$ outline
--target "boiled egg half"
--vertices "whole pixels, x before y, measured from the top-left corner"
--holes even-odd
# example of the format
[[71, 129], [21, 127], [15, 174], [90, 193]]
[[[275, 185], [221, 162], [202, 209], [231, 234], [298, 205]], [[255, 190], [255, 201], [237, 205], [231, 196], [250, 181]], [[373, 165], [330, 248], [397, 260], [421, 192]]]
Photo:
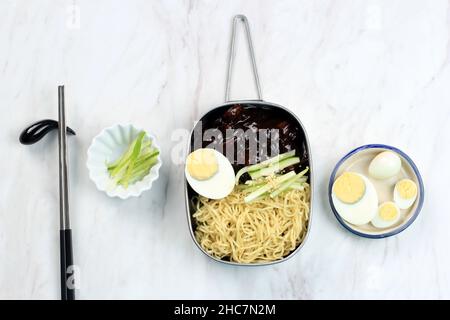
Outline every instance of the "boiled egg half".
[[377, 213], [370, 223], [377, 228], [387, 228], [393, 225], [399, 221], [400, 217], [400, 209], [393, 201], [388, 201], [381, 204], [378, 209]]
[[332, 191], [332, 199], [334, 207], [340, 216], [346, 221], [355, 225], [362, 225], [371, 221], [377, 213], [378, 207], [378, 196], [374, 185], [364, 176], [358, 173], [352, 172], [345, 172], [337, 178], [333, 184]]
[[400, 209], [407, 209], [412, 206], [417, 197], [417, 186], [412, 180], [408, 179], [402, 179], [395, 184], [393, 197], [395, 202]]
[[233, 168], [229, 160], [222, 154], [214, 149], [206, 148], [200, 148], [189, 154], [186, 160], [185, 171], [185, 175], [188, 182], [192, 189], [202, 196], [211, 199], [220, 199], [225, 197], [231, 193], [234, 187], [235, 181], [235, 176]]

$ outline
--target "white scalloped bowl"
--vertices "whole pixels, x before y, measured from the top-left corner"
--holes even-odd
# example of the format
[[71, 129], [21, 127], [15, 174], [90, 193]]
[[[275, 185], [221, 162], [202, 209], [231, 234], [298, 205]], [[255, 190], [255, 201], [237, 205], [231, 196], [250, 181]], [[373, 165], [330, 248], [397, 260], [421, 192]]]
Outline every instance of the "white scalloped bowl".
[[151, 169], [148, 175], [141, 180], [129, 185], [127, 189], [120, 185], [115, 184], [107, 171], [106, 163], [110, 162], [118, 158], [128, 147], [142, 129], [129, 124], [118, 124], [113, 126], [103, 129], [93, 140], [87, 151], [88, 155], [86, 164], [89, 171], [89, 176], [99, 190], [104, 191], [109, 197], [118, 197], [123, 199], [140, 196], [142, 192], [151, 188], [154, 181], [158, 179], [159, 175], [159, 170], [162, 164], [160, 156], [161, 152], [160, 148], [157, 144], [154, 136], [146, 131], [146, 137], [152, 141], [152, 145], [160, 151], [157, 158], [157, 162]]

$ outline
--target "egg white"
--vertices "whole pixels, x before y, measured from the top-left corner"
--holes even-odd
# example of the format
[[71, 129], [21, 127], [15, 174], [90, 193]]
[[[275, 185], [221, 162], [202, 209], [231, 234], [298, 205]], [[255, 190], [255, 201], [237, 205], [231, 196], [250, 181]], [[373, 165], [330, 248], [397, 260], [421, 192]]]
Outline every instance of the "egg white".
[[375, 216], [371, 221], [372, 225], [378, 228], [382, 229], [387, 228], [395, 224], [399, 221], [401, 215], [400, 210], [397, 205], [395, 205], [397, 212], [395, 219], [391, 220], [385, 220], [381, 218], [379, 214], [379, 210], [384, 203], [380, 205]]
[[214, 151], [218, 164], [218, 170], [211, 178], [204, 180], [198, 180], [192, 177], [189, 173], [186, 165], [185, 168], [185, 175], [188, 182], [194, 191], [203, 196], [210, 199], [220, 199], [225, 197], [231, 193], [234, 187], [235, 183], [235, 174], [232, 166], [229, 160], [222, 154], [214, 149]]
[[378, 196], [376, 190], [374, 186], [364, 175], [358, 174], [364, 180], [365, 184], [365, 192], [362, 198], [357, 202], [353, 204], [347, 204], [339, 200], [337, 196], [336, 197], [333, 191], [332, 198], [333, 204], [336, 210], [341, 217], [346, 221], [354, 225], [362, 225], [370, 222], [374, 218], [377, 213], [378, 209]]
[[390, 178], [398, 174], [401, 168], [401, 160], [399, 156], [395, 153], [391, 151], [383, 151], [373, 158], [369, 166], [369, 172], [370, 176], [376, 179], [385, 179]]

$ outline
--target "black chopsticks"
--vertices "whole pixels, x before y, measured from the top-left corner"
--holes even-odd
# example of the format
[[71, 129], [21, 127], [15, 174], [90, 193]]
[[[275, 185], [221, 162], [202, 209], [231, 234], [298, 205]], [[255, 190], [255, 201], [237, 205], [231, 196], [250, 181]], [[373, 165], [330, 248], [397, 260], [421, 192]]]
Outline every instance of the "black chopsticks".
[[73, 275], [75, 271], [73, 265], [72, 237], [70, 224], [68, 194], [68, 173], [67, 150], [67, 130], [65, 118], [65, 109], [64, 86], [58, 86], [58, 131], [59, 153], [59, 191], [60, 213], [60, 253], [61, 275], [61, 300], [75, 300], [75, 285]]
[[68, 172], [67, 149], [67, 134], [75, 135], [74, 131], [66, 126], [64, 91], [64, 86], [58, 86], [58, 121], [47, 119], [36, 122], [32, 124], [22, 131], [20, 135], [19, 140], [22, 144], [29, 145], [37, 142], [43, 138], [48, 132], [58, 129], [59, 157], [59, 191], [60, 213], [60, 254], [61, 276], [61, 300], [75, 300], [75, 285], [74, 276], [76, 271], [73, 262], [72, 239], [72, 234], [70, 226], [68, 192]]

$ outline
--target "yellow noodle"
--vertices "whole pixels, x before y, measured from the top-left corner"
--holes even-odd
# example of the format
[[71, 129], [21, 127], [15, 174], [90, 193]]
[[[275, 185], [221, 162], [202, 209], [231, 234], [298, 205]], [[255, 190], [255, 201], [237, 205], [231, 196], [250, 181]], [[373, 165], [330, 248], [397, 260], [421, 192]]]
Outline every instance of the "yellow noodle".
[[266, 197], [247, 204], [244, 202], [245, 192], [236, 190], [224, 199], [216, 200], [199, 197], [196, 210], [193, 216], [197, 224], [195, 236], [202, 248], [211, 255], [220, 259], [224, 258], [234, 262], [247, 263], [267, 262], [281, 259], [294, 250], [303, 240], [306, 234], [309, 217], [310, 191], [306, 183], [304, 190], [292, 190], [274, 198]]

